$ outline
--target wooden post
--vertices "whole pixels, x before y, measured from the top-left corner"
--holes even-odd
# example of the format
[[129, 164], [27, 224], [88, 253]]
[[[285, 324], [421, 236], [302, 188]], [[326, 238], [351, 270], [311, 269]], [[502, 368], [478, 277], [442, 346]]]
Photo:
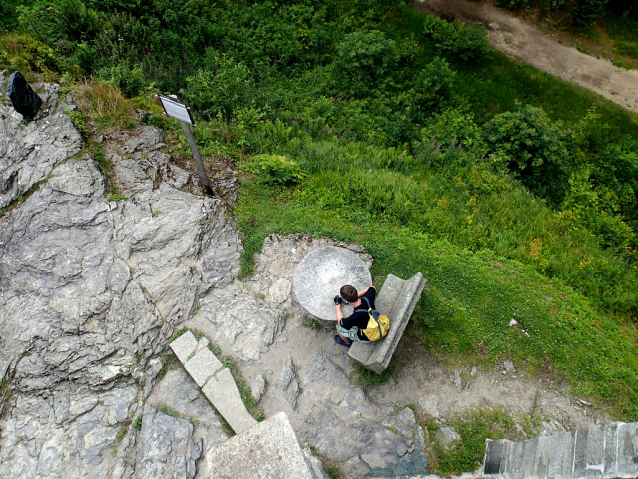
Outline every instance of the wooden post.
[[214, 195], [212, 188], [203, 163], [196, 143], [189, 124], [185, 122], [180, 122], [195, 159], [196, 164], [200, 179], [204, 186], [205, 191], [210, 195]]

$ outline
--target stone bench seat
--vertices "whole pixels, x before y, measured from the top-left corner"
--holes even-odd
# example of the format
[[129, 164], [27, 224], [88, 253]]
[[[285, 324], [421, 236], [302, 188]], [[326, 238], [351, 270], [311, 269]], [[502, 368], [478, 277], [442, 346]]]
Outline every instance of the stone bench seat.
[[391, 274], [388, 275], [375, 300], [375, 308], [390, 319], [390, 329], [386, 337], [376, 342], [368, 343], [362, 343], [355, 341], [349, 349], [348, 355], [363, 366], [380, 374], [387, 368], [389, 363], [422, 292], [426, 281], [420, 272], [407, 280], [403, 280]]

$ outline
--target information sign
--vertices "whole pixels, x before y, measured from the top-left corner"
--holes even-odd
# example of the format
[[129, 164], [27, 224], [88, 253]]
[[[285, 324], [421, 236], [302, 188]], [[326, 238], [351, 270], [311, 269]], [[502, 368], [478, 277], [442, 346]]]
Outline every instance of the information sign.
[[187, 105], [180, 103], [177, 99], [158, 94], [157, 96], [160, 100], [167, 116], [177, 119], [181, 122], [186, 123], [194, 127], [196, 126], [191, 115], [190, 109]]

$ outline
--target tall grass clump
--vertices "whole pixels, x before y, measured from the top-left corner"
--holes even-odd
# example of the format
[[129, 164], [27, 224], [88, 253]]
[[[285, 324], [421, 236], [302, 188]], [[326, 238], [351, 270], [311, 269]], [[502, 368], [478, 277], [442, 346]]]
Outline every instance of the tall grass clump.
[[99, 81], [91, 81], [80, 85], [77, 90], [78, 105], [82, 111], [90, 120], [94, 122], [99, 129], [111, 129], [113, 130], [123, 128], [130, 129], [136, 125], [136, 115], [131, 104], [125, 100], [118, 88], [112, 84]]

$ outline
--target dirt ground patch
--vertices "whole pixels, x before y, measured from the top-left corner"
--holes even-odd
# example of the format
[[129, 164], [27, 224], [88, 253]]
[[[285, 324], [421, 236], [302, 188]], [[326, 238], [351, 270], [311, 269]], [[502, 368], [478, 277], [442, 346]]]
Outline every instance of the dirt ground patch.
[[554, 34], [545, 34], [542, 30], [520, 18], [499, 9], [489, 0], [470, 1], [466, 0], [411, 0], [412, 6], [419, 11], [469, 23], [480, 23], [485, 26], [490, 42], [493, 48], [536, 68], [595, 92], [633, 112], [638, 112], [638, 71], [619, 68], [615, 66], [608, 60], [596, 58], [578, 51], [571, 42]]
[[440, 361], [420, 344], [409, 337], [403, 336], [394, 359], [394, 373], [387, 383], [368, 389], [368, 394], [373, 401], [394, 407], [413, 405], [418, 416], [421, 420], [432, 419], [443, 422], [454, 418], [469, 410], [487, 408], [503, 410], [513, 418], [536, 415], [542, 422], [541, 435], [588, 427], [595, 424], [608, 422], [612, 419], [604, 412], [593, 408], [589, 403], [565, 393], [563, 386], [544, 379], [534, 379], [515, 367], [510, 369], [502, 362], [489, 371], [475, 366], [451, 367]]

